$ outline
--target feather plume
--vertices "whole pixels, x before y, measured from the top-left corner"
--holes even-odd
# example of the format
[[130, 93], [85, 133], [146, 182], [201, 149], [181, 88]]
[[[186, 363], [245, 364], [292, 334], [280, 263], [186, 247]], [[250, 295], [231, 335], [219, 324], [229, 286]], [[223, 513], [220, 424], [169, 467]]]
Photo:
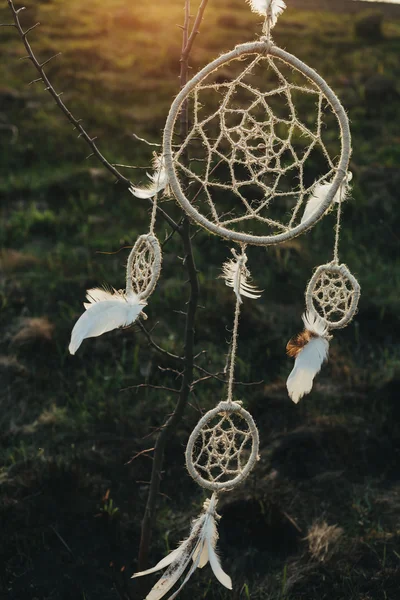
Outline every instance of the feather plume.
[[[333, 182], [325, 182], [321, 183], [317, 183], [314, 188], [307, 202], [301, 222], [302, 223], [310, 219], [311, 217], [319, 208], [324, 202], [333, 185]], [[340, 186], [334, 198], [334, 202], [339, 203], [342, 199], [342, 201], [346, 200], [350, 189], [349, 184], [352, 178], [352, 173], [348, 172], [344, 182]]]
[[274, 27], [276, 25], [278, 18], [286, 8], [286, 3], [282, 0], [246, 0], [249, 4], [252, 11], [262, 16], [268, 17], [268, 12], [270, 9], [271, 21], [271, 27]]
[[136, 320], [147, 303], [139, 299], [133, 292], [127, 295], [122, 291], [113, 290], [112, 292], [99, 288], [94, 288], [87, 291], [87, 302], [83, 304], [86, 310], [77, 321], [72, 331], [69, 350], [72, 355], [77, 351], [84, 339], [91, 337], [97, 337], [116, 328], [128, 326]]
[[248, 283], [246, 279], [250, 278], [250, 273], [246, 266], [247, 259], [247, 255], [238, 255], [234, 249], [231, 250], [235, 258], [231, 259], [224, 263], [222, 267], [223, 273], [220, 277], [224, 279], [227, 286], [233, 288], [235, 294], [240, 303], [242, 303], [241, 295], [249, 298], [256, 299], [260, 297], [261, 293], [256, 287]]
[[133, 195], [141, 199], [146, 199], [151, 198], [158, 194], [161, 190], [166, 190], [165, 193], [169, 195], [168, 177], [166, 171], [165, 164], [163, 156], [154, 155], [153, 166], [154, 174], [146, 173], [151, 182], [146, 187], [136, 187], [132, 186], [128, 189]]
[[133, 578], [150, 574], [163, 568], [168, 567], [163, 575], [148, 594], [145, 600], [159, 600], [167, 594], [187, 568], [192, 559], [192, 564], [186, 574], [184, 581], [176, 591], [167, 600], [174, 600], [197, 568], [202, 568], [209, 562], [214, 574], [220, 583], [229, 589], [232, 589], [232, 583], [230, 578], [223, 570], [215, 550], [218, 538], [216, 520], [220, 518], [216, 511], [217, 498], [214, 494], [211, 499], [205, 501], [202, 514], [193, 521], [189, 537], [180, 544], [180, 546], [163, 559], [153, 568], [134, 574]]
[[293, 402], [298, 403], [300, 399], [311, 391], [314, 378], [320, 371], [323, 363], [327, 360], [329, 349], [329, 340], [328, 329], [326, 324], [322, 318], [316, 313], [309, 311], [302, 316], [305, 328], [304, 331], [288, 342], [287, 352], [290, 356], [295, 358], [295, 365], [287, 380], [287, 387], [289, 395]]

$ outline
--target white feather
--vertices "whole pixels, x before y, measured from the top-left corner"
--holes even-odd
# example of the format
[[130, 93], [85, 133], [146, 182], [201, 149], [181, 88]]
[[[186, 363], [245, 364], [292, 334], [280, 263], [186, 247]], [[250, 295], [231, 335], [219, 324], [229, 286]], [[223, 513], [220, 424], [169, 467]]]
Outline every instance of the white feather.
[[294, 367], [287, 380], [287, 387], [290, 398], [297, 404], [302, 397], [310, 392], [312, 388], [314, 378], [320, 371], [323, 363], [327, 360], [329, 350], [328, 329], [326, 324], [318, 314], [308, 311], [302, 318], [306, 329], [317, 336], [311, 339], [298, 354], [295, 360]]
[[313, 311], [308, 311], [302, 315], [302, 319], [304, 324], [305, 329], [318, 336], [324, 337], [328, 335], [328, 328], [327, 324], [325, 320], [321, 318], [319, 314]]
[[[182, 583], [179, 587], [168, 599], [169, 600], [174, 600], [178, 595], [186, 584], [195, 571], [199, 566], [201, 558], [200, 552], [197, 556], [197, 558], [193, 560], [193, 564], [192, 565], [188, 571]], [[199, 541], [198, 547], [200, 546], [200, 542]]]
[[250, 273], [245, 264], [247, 260], [247, 256], [237, 255], [233, 248], [232, 252], [236, 259], [230, 259], [222, 265], [223, 274], [220, 276], [224, 279], [227, 286], [233, 288], [234, 292], [240, 303], [242, 303], [241, 295], [249, 298], [256, 299], [260, 297], [260, 291], [256, 289], [256, 287], [246, 281], [250, 277]]
[[[326, 200], [328, 194], [332, 188], [333, 182], [326, 182], [322, 183], [317, 183], [314, 188], [307, 202], [301, 222], [302, 223], [309, 220], [312, 216]], [[352, 174], [349, 172], [343, 183], [339, 187], [333, 201], [337, 203], [346, 199], [349, 191], [349, 183], [352, 178]]]
[[298, 403], [300, 399], [311, 391], [313, 383], [314, 377], [318, 374], [321, 369], [323, 362], [327, 359], [329, 347], [329, 343], [327, 339], [318, 337], [312, 339], [299, 353], [295, 361], [294, 367], [287, 381], [287, 387], [289, 395], [293, 402]]
[[131, 324], [136, 320], [146, 304], [144, 300], [139, 300], [136, 294], [132, 293], [128, 296], [121, 292], [114, 291], [113, 293], [97, 288], [86, 291], [88, 303], [84, 303], [86, 310], [77, 321], [72, 331], [69, 350], [72, 355], [77, 351], [84, 339], [99, 336], [116, 328], [127, 326]]
[[180, 546], [171, 552], [152, 568], [148, 569], [144, 571], [135, 573], [131, 578], [134, 578], [151, 574], [169, 566], [172, 562], [178, 558], [182, 551], [182, 547]]
[[[174, 560], [170, 563], [168, 568], [162, 576], [153, 587], [147, 596], [145, 600], [160, 600], [174, 586], [186, 569], [200, 541], [199, 537], [206, 515], [202, 515], [194, 521], [190, 535], [178, 548]], [[133, 577], [139, 576], [147, 572], [143, 572], [134, 575]]]
[[221, 566], [220, 560], [216, 553], [215, 549], [212, 544], [209, 538], [207, 542], [208, 544], [208, 550], [210, 565], [215, 576], [222, 585], [228, 589], [232, 590], [232, 581], [230, 577], [223, 570]]
[[197, 558], [199, 558], [198, 564], [198, 568], [202, 568], [207, 564], [209, 560], [208, 545], [205, 545], [202, 547], [198, 545], [193, 555], [193, 562], [197, 561]]
[[168, 178], [163, 157], [155, 156], [153, 163], [153, 167], [155, 171], [153, 174], [145, 173], [150, 180], [150, 183], [144, 187], [136, 187], [132, 186], [128, 189], [133, 195], [141, 199], [147, 199], [153, 197], [168, 186]]
[[197, 568], [202, 568], [209, 561], [215, 576], [227, 589], [232, 589], [232, 583], [230, 578], [222, 569], [219, 559], [216, 554], [215, 549], [218, 538], [216, 523], [218, 516], [215, 509], [217, 500], [215, 496], [204, 503], [204, 512], [193, 523], [189, 537], [181, 543], [179, 547], [162, 560], [154, 568], [132, 575], [136, 577], [149, 574], [166, 566], [169, 566], [163, 575], [148, 594], [145, 600], [160, 600], [170, 590], [187, 568], [191, 559], [193, 563], [187, 572], [183, 582], [180, 586], [167, 600], [174, 600]]
[[287, 4], [282, 0], [246, 0], [249, 4], [252, 11], [258, 14], [266, 17], [268, 14], [269, 6], [271, 11], [271, 26], [274, 27], [279, 17], [285, 9]]

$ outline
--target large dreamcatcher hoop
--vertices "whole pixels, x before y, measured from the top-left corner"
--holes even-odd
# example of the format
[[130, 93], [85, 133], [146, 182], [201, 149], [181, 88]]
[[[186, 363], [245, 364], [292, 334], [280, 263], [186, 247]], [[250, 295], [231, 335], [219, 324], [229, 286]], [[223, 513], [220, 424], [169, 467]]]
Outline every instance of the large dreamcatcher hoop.
[[[333, 262], [318, 268], [309, 285], [306, 296], [308, 310], [303, 317], [305, 330], [288, 343], [288, 354], [297, 360], [287, 383], [290, 398], [296, 402], [311, 390], [314, 377], [327, 357], [330, 337], [328, 330], [346, 325], [356, 311], [359, 294], [359, 285], [344, 265], [339, 265], [338, 250], [342, 199], [346, 197], [351, 177], [348, 169], [351, 152], [351, 139], [348, 118], [338, 98], [322, 77], [296, 57], [273, 45], [270, 33], [286, 4], [281, 0], [248, 0], [253, 11], [265, 16], [264, 31], [266, 36], [259, 41], [240, 45], [210, 63], [186, 84], [172, 104], [164, 129], [163, 150], [150, 184], [144, 193], [154, 195], [162, 189], [170, 188], [184, 212], [199, 225], [214, 234], [239, 244], [240, 252], [232, 248], [233, 257], [224, 263], [222, 278], [235, 295], [235, 310], [227, 372], [227, 397], [202, 416], [189, 438], [185, 454], [187, 470], [196, 483], [212, 492], [212, 497], [204, 502], [202, 514], [193, 521], [189, 537], [153, 568], [133, 575], [140, 576], [167, 568], [146, 598], [163, 598], [186, 570], [184, 582], [167, 600], [174, 600], [195, 570], [209, 562], [216, 578], [228, 589], [232, 589], [231, 579], [223, 570], [215, 550], [218, 538], [216, 505], [220, 493], [230, 491], [248, 477], [258, 458], [259, 434], [253, 418], [234, 397], [234, 376], [242, 298], [258, 299], [261, 293], [251, 282], [246, 253], [246, 245], [268, 246], [283, 243], [308, 230], [333, 206], [337, 206], [337, 220]], [[190, 126], [185, 140], [175, 129], [182, 110], [188, 111]]]
[[[221, 56], [201, 70], [182, 90], [172, 104], [165, 127], [163, 152], [168, 180], [175, 197], [185, 212], [200, 225], [216, 235], [237, 242], [258, 245], [269, 245], [281, 243], [299, 235], [314, 225], [333, 203], [340, 186], [346, 178], [351, 151], [351, 137], [347, 116], [337, 96], [319, 75], [296, 57], [273, 45], [265, 38], [261, 41], [244, 44]], [[326, 106], [333, 117], [341, 140], [339, 159], [332, 158], [325, 142], [323, 128]], [[187, 138], [177, 147], [175, 143], [175, 128], [180, 111], [185, 103], [189, 104], [193, 122]], [[330, 183], [326, 195], [315, 211], [301, 214], [301, 209], [320, 183]], [[303, 96], [317, 108], [313, 126], [307, 123], [297, 114], [302, 108]], [[324, 171], [319, 178], [310, 180], [307, 171], [307, 161], [324, 163]], [[189, 149], [194, 158], [188, 166], [182, 161]], [[227, 206], [220, 197], [231, 192], [231, 203]], [[189, 199], [191, 188], [196, 188], [196, 204]], [[188, 188], [183, 179], [189, 179], [191, 183]], [[265, 236], [264, 229], [269, 228], [271, 233]], [[261, 229], [261, 234], [253, 232]]]

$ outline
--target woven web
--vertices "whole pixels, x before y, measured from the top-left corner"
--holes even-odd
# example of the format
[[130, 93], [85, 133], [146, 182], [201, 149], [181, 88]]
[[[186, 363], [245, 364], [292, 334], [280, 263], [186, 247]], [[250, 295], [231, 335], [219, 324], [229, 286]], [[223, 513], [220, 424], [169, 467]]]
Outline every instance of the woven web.
[[[335, 174], [339, 162], [340, 146], [340, 132], [337, 119], [324, 94], [314, 82], [279, 58], [257, 54], [245, 59], [234, 59], [218, 68], [196, 85], [188, 97], [188, 107], [191, 126], [183, 145], [175, 135], [178, 148], [174, 155], [175, 171], [188, 198], [196, 202], [197, 210], [216, 225], [246, 233], [277, 234], [288, 231], [298, 225], [304, 212], [302, 208], [317, 182], [330, 181]], [[190, 164], [186, 166], [186, 156], [190, 157]]]
[[201, 477], [211, 482], [228, 482], [242, 474], [244, 468], [247, 464], [252, 443], [252, 435], [246, 420], [237, 415], [230, 413], [218, 418], [218, 422], [209, 428], [207, 423], [201, 429], [193, 451], [192, 461], [195, 469]]
[[313, 286], [312, 293], [312, 298], [314, 306], [322, 317], [328, 322], [334, 323], [339, 321], [348, 316], [352, 309], [355, 292], [354, 288], [349, 278], [339, 272], [323, 270]]
[[135, 255], [132, 262], [131, 273], [132, 286], [135, 293], [138, 294], [145, 292], [152, 281], [154, 271], [155, 253], [152, 245], [144, 236], [139, 242], [135, 250]]

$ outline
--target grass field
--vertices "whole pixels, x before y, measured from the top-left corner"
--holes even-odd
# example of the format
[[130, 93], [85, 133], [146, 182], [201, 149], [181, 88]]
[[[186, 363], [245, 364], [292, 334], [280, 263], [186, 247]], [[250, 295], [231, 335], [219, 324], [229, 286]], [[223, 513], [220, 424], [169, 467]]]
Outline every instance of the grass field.
[[[261, 459], [248, 484], [221, 499], [220, 549], [223, 565], [234, 581], [234, 593], [227, 592], [214, 580], [208, 567], [196, 573], [181, 598], [278, 600], [397, 600], [400, 587], [400, 411], [398, 402], [400, 379], [400, 267], [399, 254], [400, 120], [400, 19], [385, 19], [381, 40], [355, 34], [355, 15], [288, 9], [276, 28], [275, 43], [298, 56], [324, 76], [343, 102], [351, 121], [354, 151], [350, 166], [355, 178], [351, 200], [345, 206], [340, 255], [360, 280], [362, 297], [358, 314], [350, 327], [334, 335], [329, 364], [323, 369], [311, 394], [295, 407], [287, 396], [285, 382], [292, 363], [285, 355], [285, 342], [299, 329], [305, 286], [315, 266], [330, 259], [335, 218], [330, 214], [310, 233], [279, 248], [248, 250], [253, 281], [264, 291], [261, 301], [243, 304], [237, 378], [243, 381], [264, 383], [238, 389], [261, 430]], [[174, 366], [154, 353], [136, 326], [86, 341], [75, 358], [66, 352], [72, 325], [80, 314], [86, 289], [105, 283], [122, 288], [128, 246], [148, 227], [148, 206], [136, 200], [92, 158], [85, 160], [89, 152], [39, 84], [27, 85], [35, 76], [13, 29], [0, 28], [0, 244], [0, 433], [1, 597], [10, 600], [110, 600], [145, 597], [130, 578], [135, 569], [139, 535], [151, 464], [146, 454], [129, 463], [134, 454], [154, 446], [154, 433], [174, 407], [175, 395], [146, 388], [126, 389], [145, 382], [174, 388], [175, 377], [158, 369]], [[47, 72], [76, 117], [81, 118], [111, 162], [142, 167], [123, 171], [136, 183], [144, 181], [152, 149], [133, 138], [133, 133], [159, 143], [169, 106], [178, 89], [182, 2], [152, 3], [50, 0], [30, 3], [22, 18], [26, 26], [42, 22], [31, 35], [32, 46], [43, 60], [61, 50], [62, 56], [50, 63]], [[183, 448], [201, 410], [211, 408], [225, 392], [221, 383], [206, 381], [198, 390], [176, 435], [167, 450], [152, 551], [154, 562], [184, 537], [204, 498], [183, 469]], [[196, 328], [196, 352], [205, 350], [200, 364], [216, 373], [224, 367], [233, 307], [231, 291], [217, 278], [230, 245], [200, 231], [193, 240], [201, 287], [201, 305]], [[178, 238], [173, 238], [165, 248], [162, 278], [146, 312], [156, 340], [172, 352], [182, 352], [183, 311], [188, 294]], [[242, 0], [210, 2], [191, 60], [193, 72], [224, 51], [253, 38], [259, 22]], [[170, 231], [161, 220], [156, 228], [161, 241]], [[2, 2], [0, 23], [11, 22]], [[165, 207], [178, 219], [180, 210], [169, 202]]]

